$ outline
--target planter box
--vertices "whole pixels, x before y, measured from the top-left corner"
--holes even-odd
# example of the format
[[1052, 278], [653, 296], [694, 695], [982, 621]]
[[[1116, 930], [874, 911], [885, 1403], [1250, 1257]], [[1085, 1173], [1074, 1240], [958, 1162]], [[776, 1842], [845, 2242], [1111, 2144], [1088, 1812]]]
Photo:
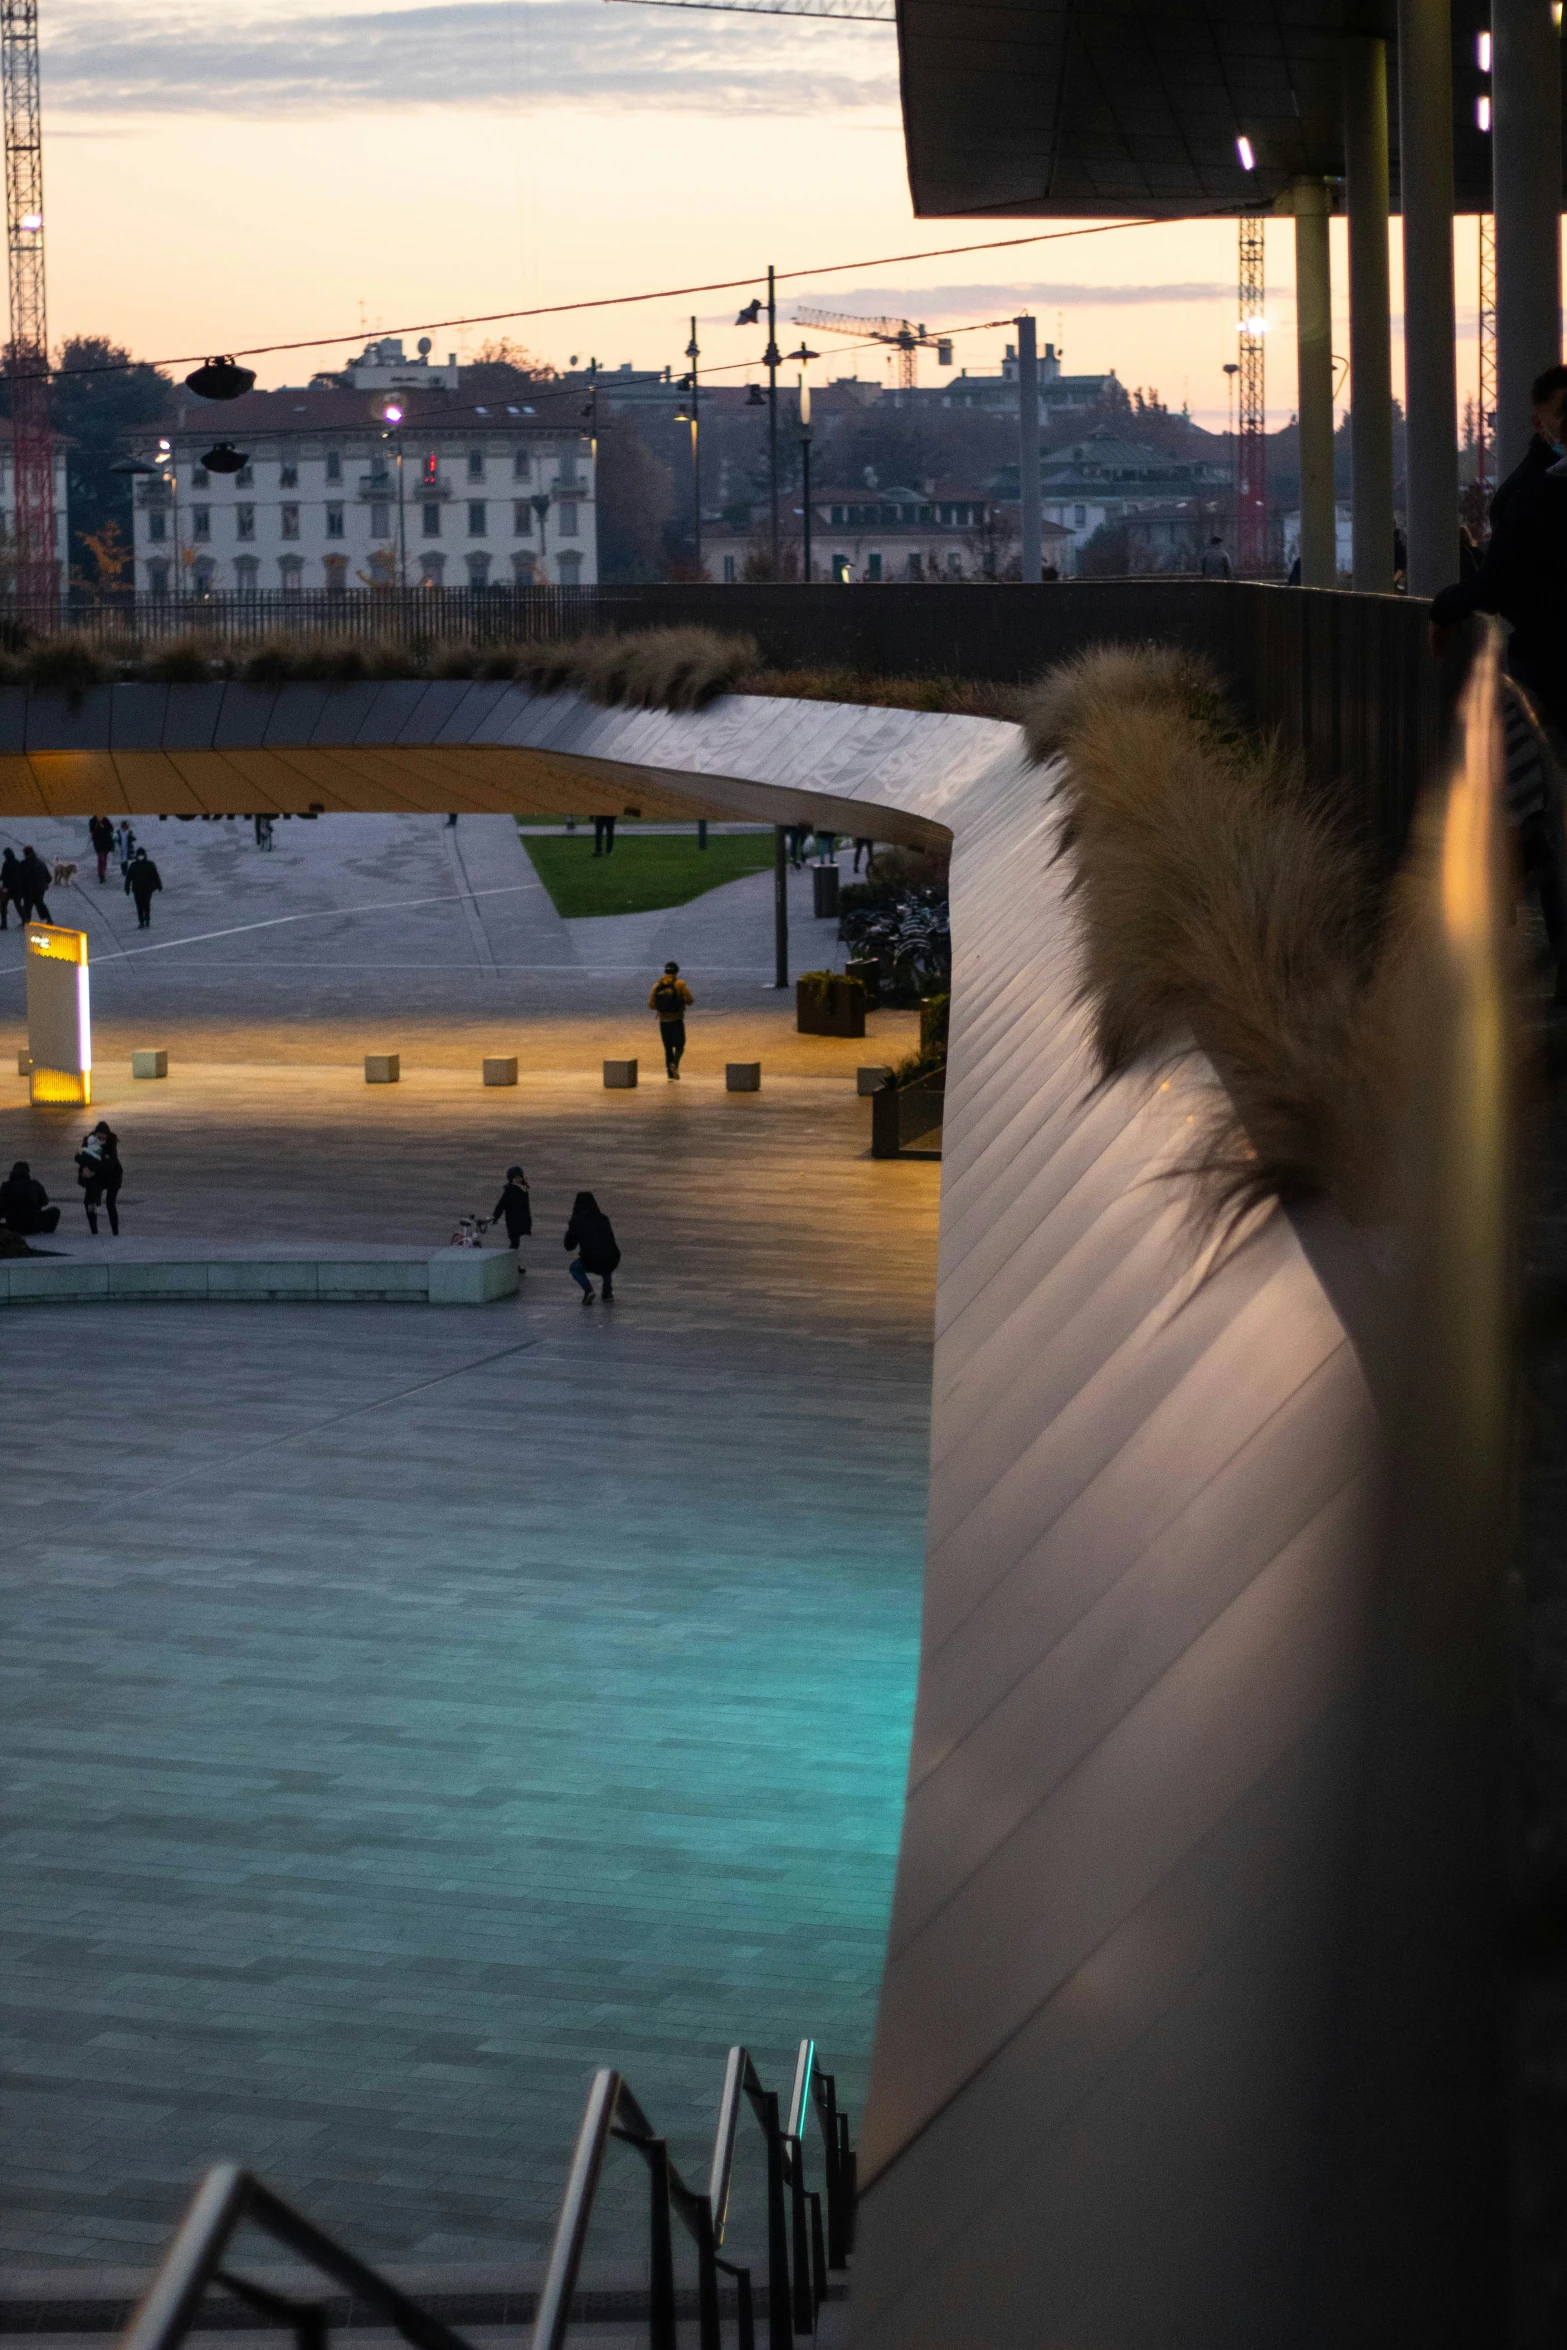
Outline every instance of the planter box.
[[834, 976], [825, 985], [796, 982], [797, 1032], [863, 1039], [865, 1032], [866, 994], [864, 987], [858, 980]]
[[886, 1159], [905, 1157], [940, 1159], [942, 1150], [941, 1134], [944, 1112], [944, 1070], [900, 1088], [887, 1086], [872, 1096], [872, 1157]]

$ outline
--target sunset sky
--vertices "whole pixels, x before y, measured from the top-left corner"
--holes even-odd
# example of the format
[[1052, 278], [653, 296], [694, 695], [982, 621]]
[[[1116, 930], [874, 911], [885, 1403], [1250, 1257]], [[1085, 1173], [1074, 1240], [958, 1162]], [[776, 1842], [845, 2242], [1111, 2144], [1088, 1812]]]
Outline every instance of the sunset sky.
[[[257, 360], [261, 383], [299, 382], [348, 356], [364, 331], [432, 328], [440, 356], [505, 332], [545, 359], [678, 366], [695, 309], [706, 367], [753, 359], [765, 338], [731, 323], [744, 294], [712, 294], [446, 331], [435, 321], [781, 270], [805, 271], [782, 287], [780, 342], [795, 304], [909, 316], [947, 330], [1034, 309], [1042, 341], [1063, 339], [1068, 369], [1117, 374], [1220, 426], [1235, 335], [1233, 225], [1172, 224], [1062, 237], [1031, 246], [821, 274], [830, 266], [1026, 233], [1033, 224], [914, 220], [904, 174], [893, 27], [576, 0], [433, 0], [411, 7], [240, 0], [235, 12], [134, 0], [42, 0], [50, 336], [104, 331], [152, 359], [327, 335], [326, 349]], [[1270, 420], [1282, 423], [1294, 406], [1291, 225], [1269, 229]], [[814, 380], [851, 373], [888, 380], [883, 354], [813, 332]], [[1461, 394], [1474, 377], [1474, 223], [1458, 234]], [[1010, 329], [960, 334], [957, 365], [993, 371]], [[1342, 230], [1335, 225], [1335, 273], [1342, 293]], [[1334, 351], [1348, 349], [1340, 300]]]

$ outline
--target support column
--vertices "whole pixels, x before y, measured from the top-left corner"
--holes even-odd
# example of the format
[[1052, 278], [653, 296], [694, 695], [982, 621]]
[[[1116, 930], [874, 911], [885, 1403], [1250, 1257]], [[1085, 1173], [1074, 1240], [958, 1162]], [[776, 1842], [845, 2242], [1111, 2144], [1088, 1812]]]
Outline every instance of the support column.
[[774, 900], [775, 926], [775, 987], [785, 989], [789, 986], [788, 963], [788, 875], [789, 871], [787, 831], [784, 826], [775, 826]]
[[1549, 0], [1492, 0], [1492, 158], [1495, 216], [1497, 412], [1494, 438], [1502, 477], [1522, 460], [1530, 440], [1529, 383], [1561, 355], [1560, 215], [1562, 206], [1561, 38], [1552, 20]]
[[1410, 593], [1429, 597], [1458, 576], [1458, 485], [1453, 240], [1454, 180], [1450, 0], [1398, 0], [1398, 82], [1404, 266], [1408, 576]]
[[1389, 157], [1386, 50], [1384, 40], [1357, 36], [1343, 42], [1343, 68], [1350, 321], [1350, 384], [1353, 481], [1353, 586], [1359, 592], [1392, 593], [1394, 568], [1394, 480], [1391, 391], [1389, 229]]
[[1301, 585], [1327, 589], [1337, 585], [1334, 472], [1329, 221], [1330, 199], [1325, 182], [1301, 178], [1291, 190], [1295, 220], [1298, 444], [1299, 448]]
[[1036, 320], [1031, 316], [1017, 318], [1018, 346], [1021, 579], [1026, 583], [1038, 584], [1041, 578], [1042, 552], [1039, 412]]

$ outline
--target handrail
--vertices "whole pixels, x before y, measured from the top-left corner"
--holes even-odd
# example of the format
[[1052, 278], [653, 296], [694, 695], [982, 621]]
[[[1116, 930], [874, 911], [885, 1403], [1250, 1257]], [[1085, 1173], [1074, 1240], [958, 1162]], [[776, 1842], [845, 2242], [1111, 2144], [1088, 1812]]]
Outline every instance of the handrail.
[[124, 2333], [119, 2350], [174, 2350], [195, 2323], [204, 2297], [214, 2284], [262, 2313], [290, 2326], [300, 2350], [321, 2350], [329, 2322], [320, 2304], [299, 2301], [231, 2274], [222, 2264], [229, 2241], [242, 2224], [256, 2225], [376, 2311], [416, 2350], [472, 2350], [465, 2339], [438, 2321], [377, 2271], [353, 2255], [244, 2169], [228, 2163], [208, 2170], [154, 2278]]
[[[846, 2116], [837, 2109], [834, 2078], [816, 2070], [814, 2041], [799, 2046], [787, 2123], [744, 2046], [730, 2048], [719, 2105], [707, 2190], [701, 2193], [684, 2182], [621, 2075], [609, 2069], [596, 2073], [586, 2101], [554, 2235], [532, 2336], [532, 2350], [562, 2350], [607, 2146], [612, 2135], [642, 2153], [650, 2172], [650, 2350], [675, 2350], [675, 2300], [670, 2221], [676, 2212], [697, 2246], [699, 2350], [721, 2350], [717, 2279], [720, 2269], [737, 2280], [739, 2350], [754, 2350], [752, 2282], [749, 2268], [719, 2257], [726, 2233], [736, 2138], [742, 2105], [750, 2106], [764, 2135], [767, 2160], [768, 2277], [767, 2350], [791, 2350], [796, 2334], [814, 2332], [817, 2311], [827, 2292], [827, 2269], [845, 2267], [852, 2240], [853, 2157]], [[821, 2195], [805, 2186], [803, 2135], [810, 2110], [817, 2112], [825, 2151], [827, 2234], [823, 2237]]]

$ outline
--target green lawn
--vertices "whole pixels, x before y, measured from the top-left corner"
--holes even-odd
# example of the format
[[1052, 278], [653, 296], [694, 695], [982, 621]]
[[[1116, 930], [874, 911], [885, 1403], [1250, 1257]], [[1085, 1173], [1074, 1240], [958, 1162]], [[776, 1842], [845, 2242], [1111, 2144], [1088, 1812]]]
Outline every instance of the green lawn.
[[705, 851], [699, 848], [694, 835], [619, 835], [612, 855], [594, 859], [591, 827], [586, 834], [524, 837], [524, 845], [562, 917], [627, 914], [655, 910], [686, 903], [718, 885], [771, 867], [775, 848], [771, 833], [714, 835]]

